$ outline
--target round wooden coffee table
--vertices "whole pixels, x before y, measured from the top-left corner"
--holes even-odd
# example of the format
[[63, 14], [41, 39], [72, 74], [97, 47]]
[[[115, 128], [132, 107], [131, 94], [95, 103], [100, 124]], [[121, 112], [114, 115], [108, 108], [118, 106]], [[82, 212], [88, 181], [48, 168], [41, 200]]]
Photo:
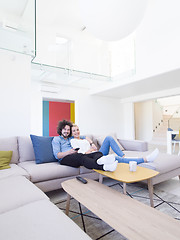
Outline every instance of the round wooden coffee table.
[[123, 163], [118, 163], [116, 170], [113, 172], [111, 172], [99, 170], [94, 169], [94, 171], [98, 172], [100, 175], [99, 180], [102, 184], [103, 176], [101, 175], [123, 182], [123, 191], [125, 195], [126, 193], [126, 183], [131, 183], [147, 180], [151, 207], [154, 207], [153, 198], [153, 192], [152, 177], [153, 177], [159, 174], [159, 172], [154, 170], [138, 166], [136, 172], [130, 172], [129, 169], [129, 164]]

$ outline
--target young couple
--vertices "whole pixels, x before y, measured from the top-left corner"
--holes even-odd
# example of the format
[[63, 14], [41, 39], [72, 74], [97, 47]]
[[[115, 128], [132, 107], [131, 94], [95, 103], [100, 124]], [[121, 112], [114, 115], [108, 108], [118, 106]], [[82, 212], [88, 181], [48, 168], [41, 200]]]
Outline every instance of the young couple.
[[[118, 162], [130, 163], [128, 161], [136, 161], [137, 164], [147, 162], [153, 162], [157, 156], [160, 150], [155, 149], [152, 153], [144, 158], [125, 158], [123, 153], [114, 139], [110, 136], [106, 137], [98, 151], [95, 145], [92, 140], [87, 137], [81, 137], [79, 129], [77, 125], [73, 125], [68, 121], [64, 120], [59, 123], [57, 129], [58, 136], [53, 138], [52, 144], [54, 156], [59, 161], [61, 165], [65, 165], [78, 168], [78, 167], [83, 166], [89, 169], [97, 169], [107, 171], [115, 171]], [[110, 147], [119, 156], [108, 155]], [[76, 148], [81, 148], [77, 151]]]

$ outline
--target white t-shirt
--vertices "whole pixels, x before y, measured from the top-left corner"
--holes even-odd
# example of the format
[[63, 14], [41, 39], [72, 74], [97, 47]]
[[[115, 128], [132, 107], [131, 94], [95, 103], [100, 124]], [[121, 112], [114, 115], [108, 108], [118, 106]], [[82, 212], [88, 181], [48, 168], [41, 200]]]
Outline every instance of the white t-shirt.
[[80, 148], [78, 151], [78, 153], [83, 153], [87, 152], [90, 148], [90, 144], [88, 140], [84, 139], [76, 139], [74, 138], [70, 140], [71, 144], [72, 147], [75, 148]]

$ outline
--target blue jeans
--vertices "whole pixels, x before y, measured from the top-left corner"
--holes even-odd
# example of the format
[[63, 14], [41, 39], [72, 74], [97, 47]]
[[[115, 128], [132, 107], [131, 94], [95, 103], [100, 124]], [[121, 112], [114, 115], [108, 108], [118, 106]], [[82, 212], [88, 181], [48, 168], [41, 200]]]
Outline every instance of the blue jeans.
[[135, 161], [138, 163], [136, 164], [144, 163], [144, 159], [142, 158], [125, 158], [117, 156], [115, 156], [115, 160], [117, 160], [119, 164], [120, 163], [129, 163], [131, 161]]
[[114, 152], [119, 156], [122, 157], [124, 154], [116, 142], [113, 137], [109, 136], [107, 136], [104, 140], [99, 150], [101, 152], [103, 152], [101, 153], [105, 156], [109, 154], [109, 152], [110, 146]]
[[125, 155], [119, 147], [117, 143], [116, 142], [113, 137], [109, 136], [107, 136], [104, 140], [99, 150], [103, 155], [104, 156], [108, 155], [109, 154], [110, 146], [112, 149], [118, 156], [115, 157], [118, 162], [121, 163], [129, 163], [131, 161], [135, 161], [138, 163], [136, 164], [144, 163], [144, 159], [142, 158], [124, 158], [121, 156]]

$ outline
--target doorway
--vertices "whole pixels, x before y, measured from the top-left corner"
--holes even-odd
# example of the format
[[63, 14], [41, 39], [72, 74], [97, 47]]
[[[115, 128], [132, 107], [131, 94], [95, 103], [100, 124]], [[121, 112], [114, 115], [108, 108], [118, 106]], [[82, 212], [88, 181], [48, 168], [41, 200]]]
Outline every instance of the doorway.
[[57, 136], [57, 128], [58, 122], [63, 120], [64, 119], [65, 119], [74, 123], [75, 121], [75, 104], [74, 102], [66, 101], [50, 101], [44, 100], [43, 103], [43, 136]]

